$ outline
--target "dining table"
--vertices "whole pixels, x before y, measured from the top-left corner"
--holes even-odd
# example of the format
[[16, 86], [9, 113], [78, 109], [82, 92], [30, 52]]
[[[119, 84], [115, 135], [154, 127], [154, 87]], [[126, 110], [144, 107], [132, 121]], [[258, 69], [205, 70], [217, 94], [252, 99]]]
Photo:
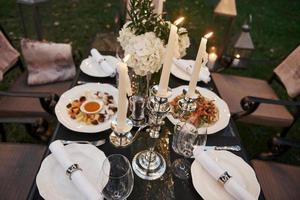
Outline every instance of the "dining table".
[[[182, 157], [174, 152], [172, 148], [172, 134], [174, 131], [174, 125], [166, 118], [160, 133], [160, 137], [157, 139], [155, 148], [164, 158], [167, 164], [167, 168], [163, 176], [155, 180], [144, 180], [135, 175], [134, 176], [134, 185], [133, 190], [128, 199], [131, 200], [145, 200], [149, 199], [153, 200], [172, 199], [178, 200], [187, 199], [191, 200], [196, 199], [202, 199], [193, 186], [192, 179], [182, 180], [176, 177], [172, 172], [172, 162], [177, 159]], [[106, 139], [106, 143], [98, 147], [102, 151], [108, 156], [112, 154], [122, 154], [131, 162], [134, 156], [139, 152], [148, 148], [149, 148], [149, 140], [151, 140], [148, 133], [142, 132], [132, 144], [124, 148], [115, 148], [109, 141], [109, 136], [112, 131], [111, 129], [105, 131], [93, 133], [85, 133], [73, 131], [67, 128], [62, 124], [58, 122], [53, 135], [51, 141], [60, 140], [86, 140], [91, 141], [103, 139]], [[229, 123], [224, 129], [212, 134], [207, 135], [207, 145], [222, 146], [237, 145], [241, 145], [241, 151], [232, 152], [248, 163], [249, 161], [246, 150], [243, 145], [237, 128], [234, 121], [230, 119]], [[107, 77], [103, 78], [93, 77], [85, 74], [79, 69], [73, 83], [72, 87], [79, 84], [91, 83], [106, 83], [116, 85], [116, 77]], [[183, 85], [188, 85], [188, 82], [177, 78], [171, 74], [169, 84], [170, 89]], [[28, 199], [43, 199], [39, 194], [36, 183], [33, 183], [30, 195], [29, 195]], [[198, 86], [206, 88], [218, 94], [218, 92], [212, 80], [207, 84], [199, 81]], [[264, 199], [262, 192], [261, 191], [259, 199]], [[45, 153], [45, 157], [50, 154], [49, 150]], [[192, 164], [193, 159], [186, 159]], [[132, 132], [134, 133], [137, 129], [136, 127]], [[206, 180], [198, 180], [202, 182]]]

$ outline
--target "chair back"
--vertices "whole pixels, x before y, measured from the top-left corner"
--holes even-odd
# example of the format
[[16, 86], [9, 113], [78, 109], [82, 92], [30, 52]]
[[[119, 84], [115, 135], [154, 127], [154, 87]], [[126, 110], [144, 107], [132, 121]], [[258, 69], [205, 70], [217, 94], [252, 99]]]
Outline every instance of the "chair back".
[[0, 25], [0, 81], [4, 80], [3, 79], [4, 74], [17, 63], [18, 60], [20, 55], [18, 51], [13, 47], [5, 33], [2, 27]]
[[282, 63], [277, 66], [274, 70], [274, 73], [278, 76], [280, 80], [283, 84], [287, 91], [288, 95], [292, 98], [294, 98], [300, 95], [300, 44], [293, 52], [286, 57]]

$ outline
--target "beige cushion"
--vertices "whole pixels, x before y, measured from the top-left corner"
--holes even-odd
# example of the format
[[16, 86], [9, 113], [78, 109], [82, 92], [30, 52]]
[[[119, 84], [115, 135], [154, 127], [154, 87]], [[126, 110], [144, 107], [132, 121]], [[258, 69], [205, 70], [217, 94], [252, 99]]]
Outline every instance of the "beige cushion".
[[[237, 113], [243, 110], [240, 104], [241, 99], [246, 96], [252, 96], [265, 98], [270, 99], [278, 99], [276, 94], [271, 87], [266, 81], [256, 79], [237, 76], [229, 75], [225, 75], [216, 73], [212, 73], [212, 77], [221, 97], [226, 101], [229, 107], [231, 113]], [[240, 120], [246, 122], [263, 125], [268, 125], [272, 126], [285, 127], [289, 126], [293, 121], [293, 116], [289, 112], [284, 106], [268, 104], [261, 104], [255, 112], [247, 116], [241, 118]]]
[[[26, 118], [33, 117], [31, 118], [41, 117], [49, 119], [53, 117], [43, 109], [40, 104], [39, 99], [35, 98], [31, 98], [9, 97], [2, 97], [0, 100], [0, 118], [13, 118], [17, 117], [22, 118]], [[65, 91], [69, 89], [71, 85], [71, 81], [67, 81], [49, 84], [44, 85], [30, 86], [26, 84], [27, 73], [23, 73], [14, 83], [10, 89], [10, 91], [18, 92], [45, 92], [54, 93], [60, 95]]]
[[299, 95], [300, 95], [300, 44], [280, 65], [276, 68], [275, 68], [274, 72], [280, 79], [284, 85], [286, 89], [289, 96], [293, 98]]
[[1, 31], [0, 32], [0, 81], [4, 80], [3, 79], [4, 73], [8, 70], [15, 64], [18, 59], [19, 55], [18, 51], [13, 48], [10, 43]]
[[266, 200], [296, 200], [300, 199], [300, 192], [299, 188], [300, 184], [300, 169], [299, 167], [267, 161], [253, 160], [252, 163], [257, 177], [263, 192]]
[[75, 75], [76, 71], [72, 56], [72, 50], [71, 45], [67, 44], [34, 41], [26, 39], [21, 39], [21, 45], [22, 51], [27, 67], [29, 73], [28, 76], [28, 81], [27, 81], [29, 85], [36, 85], [41, 84], [50, 83], [72, 79]]

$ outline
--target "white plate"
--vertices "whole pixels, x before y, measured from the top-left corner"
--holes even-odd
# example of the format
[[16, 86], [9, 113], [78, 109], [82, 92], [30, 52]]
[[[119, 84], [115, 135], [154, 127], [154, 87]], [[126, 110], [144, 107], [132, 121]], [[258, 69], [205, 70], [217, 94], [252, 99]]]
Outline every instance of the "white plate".
[[[260, 193], [260, 187], [255, 174], [254, 170], [241, 158], [228, 151], [216, 151], [212, 150], [208, 152], [213, 159], [225, 170], [233, 177], [238, 181], [240, 185], [253, 195], [257, 200]], [[196, 191], [200, 194], [203, 199], [208, 200], [235, 200], [229, 193], [227, 193], [222, 185], [209, 175], [207, 171], [203, 168], [201, 166], [196, 160], [192, 164], [191, 169], [192, 181]]]
[[186, 81], [190, 81], [191, 76], [186, 72], [178, 67], [173, 63], [172, 62], [171, 73], [171, 74], [178, 78]]
[[[46, 157], [42, 163], [39, 171], [36, 178], [36, 181], [39, 192], [42, 197], [47, 200], [80, 200], [85, 199], [83, 195], [78, 191], [76, 187], [69, 179], [62, 167], [54, 157], [52, 154], [51, 154]], [[105, 154], [93, 145], [85, 144], [71, 144], [64, 147], [66, 151], [75, 163], [78, 163], [81, 168], [83, 173], [90, 182], [98, 191], [102, 191], [101, 185], [106, 185], [105, 183], [109, 181], [100, 175], [102, 164], [106, 158]]]
[[[111, 76], [109, 75], [102, 70], [100, 66], [99, 66], [95, 60], [90, 57], [84, 59], [81, 64], [80, 67], [81, 71], [86, 74], [90, 76], [97, 77], [107, 77]], [[109, 65], [113, 65], [116, 66], [119, 61], [118, 59], [112, 56], [103, 56], [106, 60], [106, 61]]]
[[111, 128], [110, 120], [107, 120], [97, 125], [91, 125], [93, 124], [88, 125], [83, 123], [78, 122], [70, 117], [67, 111], [66, 105], [70, 103], [74, 100], [79, 98], [85, 94], [85, 92], [89, 92], [94, 93], [98, 91], [102, 92], [106, 92], [113, 96], [114, 98], [115, 105], [117, 106], [118, 104], [117, 99], [118, 101], [118, 90], [114, 87], [113, 86], [108, 84], [92, 83], [87, 83], [82, 85], [76, 86], [74, 87], [62, 94], [55, 108], [55, 112], [59, 122], [69, 129], [75, 131], [89, 133], [95, 133], [103, 131]]
[[[228, 106], [225, 101], [224, 101], [213, 92], [207, 89], [199, 87], [195, 87], [200, 93], [200, 94], [208, 99], [213, 100], [219, 111], [219, 117], [218, 121], [214, 124], [208, 127], [207, 128], [207, 134], [212, 134], [217, 132], [223, 129], [228, 125], [230, 118], [230, 112]], [[188, 89], [188, 85], [183, 85], [185, 86], [180, 86], [176, 88], [172, 89], [172, 95], [169, 101], [171, 101], [177, 96], [181, 94], [182, 94], [183, 89]], [[176, 119], [170, 114], [167, 116], [170, 121], [175, 125], [179, 122], [179, 119]]]
[[[191, 75], [182, 69], [180, 68], [173, 62], [172, 65], [171, 69], [171, 73], [176, 77], [183, 80], [188, 81], [190, 81], [191, 77]], [[194, 65], [195, 61], [193, 60], [180, 59], [181, 61], [185, 61], [187, 65]], [[199, 75], [199, 80], [197, 81], [201, 81], [201, 77]], [[208, 76], [206, 79], [209, 79], [210, 80]], [[201, 69], [200, 74], [202, 71]], [[207, 75], [210, 76], [210, 75], [211, 74]]]

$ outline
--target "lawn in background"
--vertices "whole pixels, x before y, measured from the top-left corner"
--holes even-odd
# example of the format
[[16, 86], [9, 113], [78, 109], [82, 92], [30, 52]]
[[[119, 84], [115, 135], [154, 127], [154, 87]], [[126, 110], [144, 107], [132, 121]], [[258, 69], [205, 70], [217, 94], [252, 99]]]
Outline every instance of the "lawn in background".
[[[299, 44], [300, 28], [300, 0], [294, 0], [285, 1], [279, 0], [265, 1], [237, 0], [237, 7], [238, 15], [236, 18], [231, 36], [233, 38], [237, 36], [241, 26], [249, 14], [252, 14], [253, 20], [251, 33], [255, 47], [252, 57], [255, 61], [245, 70], [228, 70], [226, 73], [265, 79], [269, 78], [273, 70], [287, 54]], [[41, 5], [40, 9], [45, 39], [50, 41], [59, 42], [67, 42], [72, 43], [73, 48], [81, 51], [86, 57], [89, 51], [89, 48], [93, 39], [98, 32], [110, 31], [114, 31], [114, 18], [116, 14], [120, 9], [120, 1], [114, 0], [67, 0], [63, 1], [57, 0], [52, 0]], [[227, 25], [226, 19], [222, 18], [218, 18], [212, 22], [213, 10], [218, 1], [216, 0], [168, 0], [166, 3], [167, 19], [174, 20], [181, 15], [186, 17], [184, 26], [189, 30], [189, 34], [194, 44], [189, 50], [190, 55], [195, 56], [201, 36], [211, 30], [215, 33], [209, 44], [219, 47], [222, 42], [223, 35]], [[268, 139], [280, 131], [280, 129], [237, 123], [238, 128], [244, 144], [248, 151], [250, 156], [253, 156], [259, 152], [266, 150], [266, 144]], [[18, 8], [14, 0], [0, 0], [0, 22], [7, 32], [15, 45], [19, 48], [19, 43], [20, 39], [23, 35]], [[19, 125], [7, 125], [6, 127], [9, 133], [9, 140], [16, 142], [34, 142]], [[283, 162], [292, 163], [300, 165], [300, 151], [291, 151], [279, 159]], [[12, 80], [20, 73], [15, 69], [0, 86], [1, 91], [6, 89]], [[300, 140], [300, 120], [289, 134], [289, 138], [294, 138]], [[29, 25], [30, 24], [31, 11], [28, 8], [24, 10]], [[279, 91], [280, 96], [286, 97], [284, 90], [279, 90], [275, 84], [276, 91]], [[34, 39], [34, 33], [30, 35]]]

